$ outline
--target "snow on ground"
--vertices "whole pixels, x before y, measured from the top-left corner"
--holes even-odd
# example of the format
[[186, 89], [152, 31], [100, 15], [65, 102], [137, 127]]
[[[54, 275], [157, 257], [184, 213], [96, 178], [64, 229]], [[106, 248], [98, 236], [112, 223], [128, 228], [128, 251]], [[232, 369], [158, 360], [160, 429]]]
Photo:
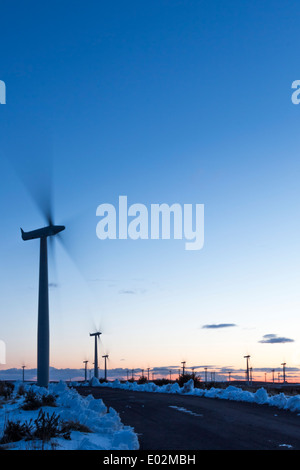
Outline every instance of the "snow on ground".
[[[131, 427], [123, 425], [117, 412], [111, 408], [107, 408], [101, 399], [95, 399], [91, 394], [84, 398], [73, 388], [68, 387], [63, 381], [55, 384], [50, 384], [48, 389], [28, 384], [23, 385], [26, 391], [31, 390], [41, 397], [51, 395], [56, 395], [56, 407], [45, 406], [41, 409], [51, 416], [54, 412], [63, 422], [75, 422], [86, 426], [92, 432], [86, 432], [82, 430], [71, 430], [70, 439], [62, 437], [55, 437], [45, 443], [39, 440], [22, 440], [4, 445], [9, 449], [20, 449], [32, 450], [36, 449], [81, 450], [139, 450], [139, 445], [137, 436]], [[286, 396], [283, 392], [271, 397], [263, 387], [252, 393], [231, 385], [224, 389], [216, 388], [204, 389], [194, 388], [193, 380], [188, 381], [182, 388], [177, 383], [158, 386], [152, 382], [141, 384], [134, 382], [120, 383], [119, 379], [112, 382], [100, 383], [98, 379], [85, 383], [72, 383], [73, 386], [84, 386], [120, 388], [125, 390], [140, 391], [155, 393], [180, 394], [247, 402], [267, 405], [300, 413], [300, 395], [292, 396]], [[13, 395], [9, 400], [0, 402], [0, 440], [8, 421], [18, 422], [22, 423], [36, 420], [40, 409], [34, 410], [24, 410], [22, 407], [25, 401], [25, 395], [18, 396], [18, 391], [21, 383], [15, 383]], [[185, 408], [173, 406], [180, 412], [189, 412]]]
[[216, 388], [213, 387], [209, 389], [194, 388], [194, 383], [192, 379], [185, 383], [183, 387], [180, 387], [178, 383], [168, 384], [162, 386], [158, 386], [152, 382], [141, 384], [133, 382], [120, 383], [119, 379], [112, 382], [101, 383], [96, 379], [94, 379], [93, 386], [119, 388], [127, 390], [160, 393], [183, 394], [203, 397], [223, 399], [247, 402], [259, 404], [264, 404], [295, 412], [300, 412], [300, 395], [288, 396], [283, 393], [271, 396], [267, 392], [263, 387], [254, 392], [245, 391], [238, 387], [232, 386], [231, 385], [224, 389]]
[[[137, 436], [134, 432], [133, 428], [123, 425], [117, 412], [111, 408], [107, 408], [101, 399], [96, 399], [91, 395], [83, 397], [75, 390], [69, 388], [63, 381], [56, 384], [49, 384], [49, 389], [44, 388], [33, 385], [25, 385], [26, 392], [30, 389], [40, 396], [52, 394], [56, 396], [56, 407], [44, 406], [41, 409], [50, 416], [54, 413], [60, 417], [60, 420], [79, 423], [86, 426], [92, 432], [71, 431], [70, 440], [63, 437], [56, 437], [45, 443], [38, 440], [22, 440], [5, 445], [5, 448], [22, 450], [46, 449], [69, 450], [137, 450], [139, 447]], [[24, 395], [18, 396], [18, 390], [21, 383], [16, 383], [13, 395], [9, 400], [2, 402], [2, 408], [0, 404], [0, 440], [2, 436], [8, 420], [22, 423], [37, 419], [40, 409], [34, 410], [26, 410], [22, 409], [25, 399]]]

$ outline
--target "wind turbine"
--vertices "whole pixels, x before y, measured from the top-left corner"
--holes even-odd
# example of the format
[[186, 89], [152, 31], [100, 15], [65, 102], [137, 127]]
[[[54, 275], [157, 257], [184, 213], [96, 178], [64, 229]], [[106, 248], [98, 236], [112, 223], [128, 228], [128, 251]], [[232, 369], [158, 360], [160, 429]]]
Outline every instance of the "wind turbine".
[[[52, 210], [52, 152], [53, 150], [50, 138], [47, 131], [41, 129], [37, 136], [36, 129], [27, 129], [24, 135], [22, 127], [19, 134], [12, 145], [8, 145], [7, 152], [16, 174], [27, 191], [42, 214], [46, 221], [47, 226], [34, 230], [26, 232], [21, 228], [21, 236], [24, 241], [39, 239], [40, 243], [39, 278], [38, 301], [37, 351], [37, 383], [39, 386], [48, 387], [49, 379], [49, 302], [48, 267], [48, 253], [47, 238], [51, 239], [66, 228], [62, 225], [56, 225], [53, 223]], [[19, 153], [22, 148], [22, 158], [16, 157]]]
[[95, 337], [95, 341], [94, 358], [94, 377], [98, 378], [99, 374], [98, 369], [98, 339], [102, 333], [98, 331], [94, 333], [90, 333], [90, 336], [94, 336]]
[[283, 367], [283, 383], [286, 383], [286, 378], [285, 369], [286, 363], [285, 362], [281, 364]]
[[[39, 296], [38, 302], [37, 379], [38, 385], [47, 387], [49, 382], [49, 303], [48, 280], [48, 260], [47, 241], [48, 237], [52, 240], [55, 235], [64, 230], [65, 226], [54, 224], [52, 215], [53, 163], [53, 137], [49, 129], [44, 123], [34, 119], [29, 122], [23, 120], [14, 132], [14, 138], [3, 138], [1, 143], [3, 154], [20, 182], [46, 220], [46, 227], [28, 232], [21, 229], [22, 240], [29, 240], [40, 239]], [[69, 252], [69, 248], [64, 244], [64, 248]], [[62, 236], [61, 241], [65, 242]]]
[[24, 370], [26, 367], [26, 365], [22, 365], [22, 370], [23, 368], [22, 373], [22, 381], [24, 382], [25, 381], [24, 378]]
[[87, 368], [88, 360], [84, 360], [83, 362], [85, 365], [85, 383], [87, 380]]
[[246, 359], [246, 378], [248, 385], [250, 381], [250, 373], [249, 364], [249, 360], [251, 356], [250, 355], [247, 355], [243, 357]]
[[61, 225], [54, 225], [50, 213], [47, 213], [48, 226], [25, 233], [21, 227], [21, 236], [24, 241], [36, 239], [40, 239], [40, 251], [39, 274], [39, 288], [38, 307], [37, 360], [37, 385], [43, 387], [48, 387], [49, 381], [49, 359], [50, 351], [49, 328], [49, 300], [48, 265], [48, 256], [47, 239], [56, 235], [65, 229], [65, 226]]
[[109, 355], [107, 354], [105, 355], [103, 355], [102, 358], [104, 358], [105, 362], [105, 381], [107, 381], [107, 360], [109, 357]]

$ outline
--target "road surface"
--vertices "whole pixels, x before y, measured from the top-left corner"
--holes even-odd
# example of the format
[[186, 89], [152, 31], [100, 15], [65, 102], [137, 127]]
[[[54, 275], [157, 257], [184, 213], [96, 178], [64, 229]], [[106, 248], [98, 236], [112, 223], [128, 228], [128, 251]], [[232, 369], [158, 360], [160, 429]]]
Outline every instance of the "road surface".
[[294, 413], [265, 405], [259, 405], [248, 403], [172, 394], [164, 394], [144, 392], [136, 392], [125, 390], [100, 387], [78, 387], [78, 391], [83, 395], [91, 394], [96, 398], [101, 398], [107, 407], [112, 407], [119, 413], [123, 424], [132, 426], [138, 435], [141, 450], [286, 450], [291, 449], [300, 451], [300, 416]]

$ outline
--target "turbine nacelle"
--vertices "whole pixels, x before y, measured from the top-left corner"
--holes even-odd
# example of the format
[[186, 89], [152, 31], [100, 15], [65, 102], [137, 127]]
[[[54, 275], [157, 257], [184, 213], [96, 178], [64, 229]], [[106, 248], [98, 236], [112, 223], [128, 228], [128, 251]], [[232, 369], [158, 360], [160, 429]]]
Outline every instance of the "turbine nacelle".
[[21, 227], [22, 240], [30, 240], [40, 238], [45, 238], [51, 236], [53, 236], [64, 230], [65, 230], [65, 226], [59, 225], [49, 225], [49, 226], [39, 229], [28, 232], [24, 232]]

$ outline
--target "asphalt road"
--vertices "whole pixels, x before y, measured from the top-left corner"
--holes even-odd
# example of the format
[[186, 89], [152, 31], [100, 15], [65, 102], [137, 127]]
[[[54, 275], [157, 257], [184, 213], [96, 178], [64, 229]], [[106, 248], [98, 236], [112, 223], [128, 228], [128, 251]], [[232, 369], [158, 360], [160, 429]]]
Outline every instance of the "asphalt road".
[[300, 418], [297, 414], [266, 405], [258, 405], [247, 403], [190, 396], [141, 392], [135, 392], [117, 389], [84, 387], [77, 389], [82, 395], [92, 394], [96, 398], [101, 398], [107, 407], [112, 407], [119, 413], [123, 424], [132, 426], [138, 435], [141, 450], [291, 450], [300, 450]]

